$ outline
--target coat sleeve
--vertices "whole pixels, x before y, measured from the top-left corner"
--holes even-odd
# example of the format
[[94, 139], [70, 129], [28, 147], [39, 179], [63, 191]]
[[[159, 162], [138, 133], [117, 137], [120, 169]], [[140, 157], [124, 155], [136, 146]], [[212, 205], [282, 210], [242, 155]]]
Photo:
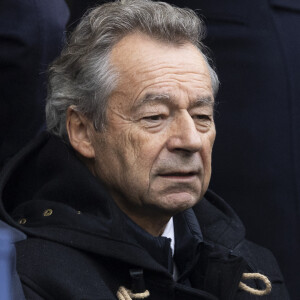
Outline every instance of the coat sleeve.
[[24, 275], [20, 275], [21, 280], [24, 294], [26, 300], [54, 300], [52, 296], [51, 296], [46, 292], [39, 286], [31, 280], [31, 279]]
[[34, 290], [29, 287], [25, 285], [23, 285], [23, 289], [25, 296], [27, 300], [43, 300], [46, 298], [44, 298], [38, 294]]

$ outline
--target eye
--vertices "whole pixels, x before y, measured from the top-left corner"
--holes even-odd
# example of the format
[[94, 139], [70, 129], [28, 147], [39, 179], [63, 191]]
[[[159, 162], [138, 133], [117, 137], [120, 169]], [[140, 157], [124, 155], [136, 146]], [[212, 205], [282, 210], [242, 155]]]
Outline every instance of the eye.
[[192, 117], [197, 120], [211, 121], [211, 116], [210, 115], [200, 114], [202, 115], [196, 115]]
[[194, 115], [193, 117], [196, 127], [197, 125], [199, 129], [204, 128], [202, 129], [206, 128], [208, 129], [212, 123], [212, 117], [211, 115], [203, 114], [196, 114], [198, 115]]
[[149, 115], [151, 116], [146, 116], [142, 118], [143, 120], [151, 122], [155, 122], [163, 120], [165, 117], [162, 115]]

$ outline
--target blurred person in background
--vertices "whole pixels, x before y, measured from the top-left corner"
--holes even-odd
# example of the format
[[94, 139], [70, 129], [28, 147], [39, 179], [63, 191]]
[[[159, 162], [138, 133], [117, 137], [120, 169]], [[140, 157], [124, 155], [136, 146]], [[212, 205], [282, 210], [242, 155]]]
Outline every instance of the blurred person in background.
[[45, 115], [44, 110], [47, 86], [47, 70], [49, 63], [53, 61], [59, 54], [64, 44], [65, 34], [65, 27], [68, 21], [69, 15], [69, 10], [64, 0], [0, 0], [0, 7], [0, 127], [0, 169], [6, 161], [20, 150], [26, 144], [39, 133], [38, 132], [45, 128]]

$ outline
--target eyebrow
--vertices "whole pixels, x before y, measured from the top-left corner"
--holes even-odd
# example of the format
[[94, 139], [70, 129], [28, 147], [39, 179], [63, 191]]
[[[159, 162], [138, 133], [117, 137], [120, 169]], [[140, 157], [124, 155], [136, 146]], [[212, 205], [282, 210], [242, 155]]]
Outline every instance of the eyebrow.
[[194, 101], [190, 107], [190, 108], [201, 107], [209, 107], [214, 108], [215, 104], [214, 98], [211, 96], [202, 96], [200, 97], [199, 97]]
[[135, 105], [133, 109], [136, 110], [137, 110], [141, 107], [147, 104], [151, 104], [149, 105], [156, 103], [163, 103], [172, 104], [171, 98], [169, 94], [156, 94], [148, 93]]
[[[172, 100], [172, 96], [168, 94], [156, 94], [148, 93], [135, 105], [134, 110], [138, 109], [144, 105], [149, 104], [159, 103], [174, 104]], [[213, 97], [209, 95], [210, 96], [201, 96], [197, 97], [195, 101], [190, 105], [189, 109], [191, 109], [197, 107], [209, 107], [214, 108], [214, 99]]]
[[141, 103], [141, 105], [148, 103], [160, 101], [165, 102], [170, 102], [171, 98], [169, 94], [146, 94], [144, 98], [142, 98]]

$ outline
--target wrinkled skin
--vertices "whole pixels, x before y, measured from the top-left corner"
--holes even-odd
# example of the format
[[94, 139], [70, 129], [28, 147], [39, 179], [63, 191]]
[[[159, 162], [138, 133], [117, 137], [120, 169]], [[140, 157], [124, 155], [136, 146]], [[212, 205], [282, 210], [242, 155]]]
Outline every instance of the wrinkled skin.
[[111, 61], [114, 67], [119, 73], [118, 85], [110, 97], [107, 110], [107, 130], [101, 132], [94, 130], [92, 140], [95, 156], [92, 171], [98, 177], [109, 187], [114, 200], [121, 209], [138, 224], [153, 235], [159, 235], [171, 216], [195, 205], [207, 190], [211, 174], [211, 154], [216, 132], [213, 117], [213, 106], [214, 102], [210, 78], [207, 66], [200, 51], [188, 42], [180, 46], [169, 44], [154, 40], [140, 33], [135, 33], [125, 37], [113, 47]]

